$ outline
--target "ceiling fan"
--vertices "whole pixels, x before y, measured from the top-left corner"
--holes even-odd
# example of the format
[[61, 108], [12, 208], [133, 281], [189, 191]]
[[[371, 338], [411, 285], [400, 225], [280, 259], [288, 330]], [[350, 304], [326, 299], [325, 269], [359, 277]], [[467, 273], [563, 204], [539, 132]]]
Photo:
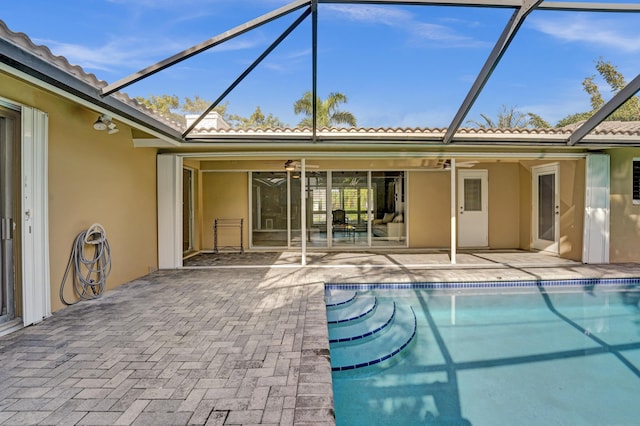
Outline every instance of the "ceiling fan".
[[[284, 166], [285, 170], [290, 171], [300, 171], [302, 168], [302, 164], [300, 161], [296, 160], [287, 160], [284, 164]], [[320, 165], [316, 165], [307, 163], [305, 165], [305, 169], [309, 170], [312, 169], [318, 169]]]
[[[456, 168], [470, 168], [474, 166], [480, 162], [476, 160], [468, 160], [466, 161], [456, 161]], [[451, 167], [451, 161], [449, 160], [445, 160], [443, 167], [444, 169], [449, 170]]]

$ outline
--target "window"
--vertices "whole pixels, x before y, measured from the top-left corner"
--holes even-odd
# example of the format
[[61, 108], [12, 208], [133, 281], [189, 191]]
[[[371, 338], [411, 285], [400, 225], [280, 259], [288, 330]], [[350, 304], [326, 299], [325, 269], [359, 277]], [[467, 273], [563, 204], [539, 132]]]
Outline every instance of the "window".
[[640, 158], [633, 158], [632, 163], [632, 194], [633, 204], [637, 205], [640, 204]]

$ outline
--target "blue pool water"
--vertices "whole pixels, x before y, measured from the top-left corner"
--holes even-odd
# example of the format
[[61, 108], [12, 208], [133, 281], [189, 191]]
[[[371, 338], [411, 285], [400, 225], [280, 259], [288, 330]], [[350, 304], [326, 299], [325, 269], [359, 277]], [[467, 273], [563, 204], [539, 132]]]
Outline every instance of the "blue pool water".
[[[336, 421], [338, 425], [404, 425], [423, 424], [492, 425], [640, 425], [640, 288], [636, 283], [620, 287], [592, 285], [563, 287], [525, 286], [521, 288], [475, 289], [430, 288], [378, 289], [374, 286], [354, 287], [327, 286], [327, 313], [330, 339]], [[357, 317], [362, 308], [368, 311], [366, 315]]]

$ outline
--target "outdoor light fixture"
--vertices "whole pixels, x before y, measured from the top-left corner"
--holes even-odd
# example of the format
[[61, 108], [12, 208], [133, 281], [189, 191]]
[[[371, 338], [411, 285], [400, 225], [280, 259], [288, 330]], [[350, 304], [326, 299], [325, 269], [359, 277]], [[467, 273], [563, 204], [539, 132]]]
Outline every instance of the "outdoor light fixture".
[[99, 131], [108, 130], [108, 134], [113, 134], [118, 132], [119, 130], [116, 125], [109, 116], [103, 114], [98, 117], [98, 119], [94, 122], [93, 127], [94, 129]]

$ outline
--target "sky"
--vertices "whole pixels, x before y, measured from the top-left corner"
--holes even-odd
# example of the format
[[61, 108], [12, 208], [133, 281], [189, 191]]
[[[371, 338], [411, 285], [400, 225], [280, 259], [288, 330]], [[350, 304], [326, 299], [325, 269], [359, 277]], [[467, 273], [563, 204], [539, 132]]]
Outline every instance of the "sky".
[[[340, 107], [355, 115], [359, 127], [448, 127], [513, 12], [502, 8], [342, 4], [320, 4], [318, 10], [318, 95], [323, 99], [333, 91], [346, 95], [348, 102]], [[37, 44], [41, 44], [109, 84], [291, 2], [283, 0], [23, 0], [19, 2], [1, 0], [0, 17], [12, 31], [25, 33]], [[482, 121], [480, 114], [495, 118], [504, 107], [537, 114], [553, 125], [569, 114], [590, 110], [589, 98], [580, 84], [587, 76], [597, 76], [594, 63], [600, 58], [613, 63], [629, 82], [640, 73], [640, 14], [588, 12], [536, 11], [530, 13], [465, 120]], [[303, 12], [298, 10], [123, 89], [131, 97], [167, 94], [215, 101]], [[295, 127], [303, 117], [293, 113], [293, 103], [312, 87], [311, 20], [307, 18], [225, 98], [229, 113], [248, 117], [257, 107]], [[596, 77], [606, 99], [612, 97], [607, 85]], [[599, 3], [625, 3], [621, 1], [599, 0]]]

